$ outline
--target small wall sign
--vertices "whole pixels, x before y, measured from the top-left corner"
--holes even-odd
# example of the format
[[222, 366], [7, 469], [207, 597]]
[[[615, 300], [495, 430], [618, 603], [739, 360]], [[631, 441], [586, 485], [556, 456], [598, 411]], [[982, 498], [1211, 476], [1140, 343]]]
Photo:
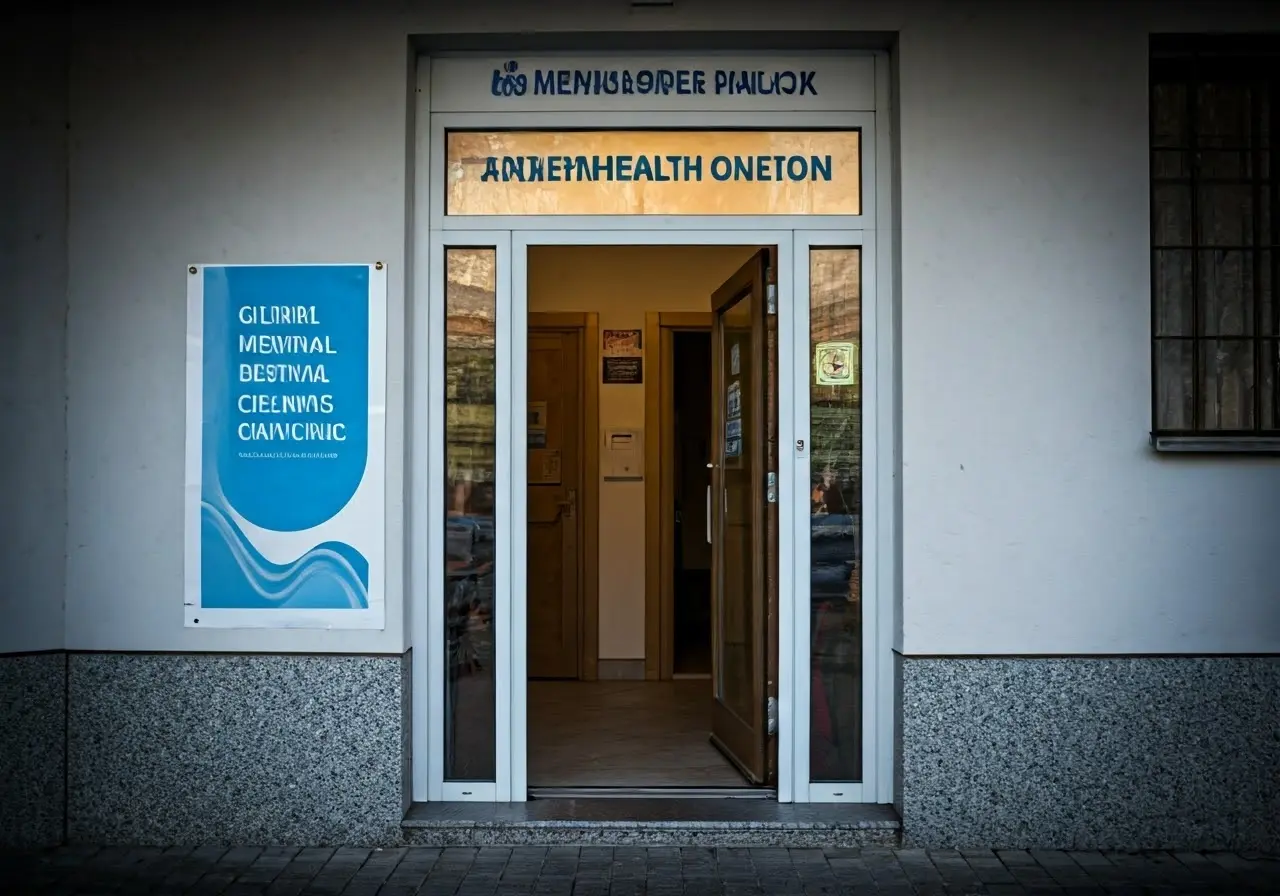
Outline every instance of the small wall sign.
[[857, 385], [859, 373], [859, 345], [853, 342], [824, 342], [817, 345], [815, 351], [815, 376], [817, 385], [843, 386]]
[[603, 363], [602, 384], [643, 384], [643, 359], [639, 357], [603, 357]]

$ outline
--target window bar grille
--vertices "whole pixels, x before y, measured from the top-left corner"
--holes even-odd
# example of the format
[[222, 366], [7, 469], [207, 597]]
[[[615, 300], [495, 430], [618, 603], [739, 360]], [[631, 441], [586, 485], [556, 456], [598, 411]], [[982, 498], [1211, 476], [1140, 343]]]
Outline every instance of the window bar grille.
[[1198, 107], [1200, 65], [1198, 52], [1192, 52], [1185, 88], [1187, 109], [1186, 138], [1186, 149], [1189, 167], [1190, 214], [1191, 276], [1191, 325], [1190, 330], [1192, 353], [1191, 393], [1192, 401], [1190, 425], [1193, 432], [1204, 430], [1202, 390], [1201, 354], [1200, 271], [1200, 250], [1199, 201], [1198, 196], [1200, 167]]
[[1250, 71], [1247, 83], [1249, 87], [1249, 149], [1244, 155], [1250, 166], [1253, 244], [1251, 254], [1252, 282], [1252, 325], [1248, 334], [1253, 357], [1253, 372], [1251, 394], [1251, 430], [1260, 431], [1263, 427], [1262, 401], [1263, 397], [1263, 350], [1265, 344], [1261, 338], [1262, 316], [1263, 255], [1262, 250], [1264, 239], [1262, 225], [1265, 197], [1261, 173], [1261, 156], [1262, 112], [1261, 87], [1254, 78], [1254, 72]]
[[1280, 211], [1280, 172], [1276, 169], [1280, 160], [1280, 147], [1276, 144], [1280, 125], [1280, 78], [1273, 64], [1268, 87], [1269, 125], [1267, 140], [1262, 149], [1260, 161], [1266, 160], [1269, 186], [1269, 204], [1270, 236], [1267, 255], [1270, 263], [1269, 294], [1270, 303], [1268, 335], [1270, 348], [1272, 416], [1270, 422], [1272, 429], [1280, 429], [1280, 257], [1280, 237], [1277, 233], [1277, 215]]

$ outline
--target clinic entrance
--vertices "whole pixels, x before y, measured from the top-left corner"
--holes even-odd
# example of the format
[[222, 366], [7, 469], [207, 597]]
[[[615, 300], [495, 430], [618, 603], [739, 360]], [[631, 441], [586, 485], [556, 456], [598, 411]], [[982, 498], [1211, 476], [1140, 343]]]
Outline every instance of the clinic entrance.
[[884, 624], [877, 612], [876, 338], [875, 115], [863, 111], [807, 113], [430, 113], [429, 227], [416, 261], [426, 296], [415, 300], [413, 344], [428, 346], [413, 382], [425, 544], [420, 565], [424, 599], [414, 642], [414, 794], [416, 802], [518, 802], [604, 796], [753, 798], [781, 802], [887, 802]]
[[[769, 731], [768, 707], [777, 705], [778, 533], [777, 480], [777, 246], [545, 245], [528, 247], [526, 622], [528, 786], [533, 797], [551, 792], [708, 792], [768, 796], [776, 781], [776, 740]], [[655, 335], [651, 325], [663, 309], [669, 326]], [[669, 667], [661, 665], [662, 642], [673, 657]], [[668, 524], [651, 531], [655, 516]], [[645, 643], [657, 630], [659, 645]]]
[[864, 352], [870, 237], [866, 232], [740, 231], [704, 232], [473, 231], [441, 235], [435, 245], [441, 278], [444, 438], [438, 442], [445, 548], [440, 719], [440, 798], [495, 800], [628, 795], [795, 799], [797, 766], [804, 768], [806, 790], [847, 799], [864, 778], [873, 694], [863, 657], [875, 631], [863, 593], [865, 570]]

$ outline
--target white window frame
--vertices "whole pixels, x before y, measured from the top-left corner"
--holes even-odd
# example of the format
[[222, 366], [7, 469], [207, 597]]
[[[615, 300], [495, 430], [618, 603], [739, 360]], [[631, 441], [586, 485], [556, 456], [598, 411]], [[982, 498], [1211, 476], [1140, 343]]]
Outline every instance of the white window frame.
[[862, 468], [860, 513], [862, 606], [861, 637], [862, 780], [858, 782], [812, 782], [809, 755], [811, 688], [809, 653], [811, 646], [811, 541], [807, 516], [796, 530], [791, 589], [799, 598], [793, 604], [793, 629], [798, 659], [794, 700], [804, 713], [804, 749], [796, 753], [796, 802], [880, 802], [881, 756], [892, 751], [892, 731], [883, 730], [878, 711], [882, 700], [892, 700], [892, 666], [883, 660], [890, 653], [884, 645], [882, 615], [888, 614], [891, 596], [880, 592], [887, 521], [880, 498], [886, 470], [881, 460], [880, 409], [887, 385], [881, 381], [876, 239], [873, 231], [806, 230], [794, 232], [792, 329], [799, 349], [802, 345], [804, 370], [793, 375], [790, 405], [794, 408], [796, 439], [804, 439], [804, 452], [782, 439], [783, 453], [795, 456], [792, 484], [795, 496], [808, 495], [812, 481], [811, 379], [810, 336], [810, 250], [860, 247], [861, 283]]
[[426, 588], [414, 589], [426, 596], [426, 618], [414, 629], [424, 633], [423, 656], [427, 672], [427, 693], [415, 699], [414, 709], [426, 708], [427, 726], [414, 725], [414, 739], [425, 738], [428, 801], [510, 801], [510, 742], [498, 724], [494, 782], [458, 782], [445, 780], [445, 726], [443, 693], [446, 685], [445, 616], [445, 567], [444, 482], [445, 384], [440, 372], [444, 363], [446, 250], [456, 248], [493, 248], [496, 252], [495, 268], [496, 284], [495, 333], [496, 374], [495, 517], [494, 653], [495, 713], [499, 722], [511, 716], [512, 549], [513, 535], [517, 530], [510, 503], [500, 499], [512, 489], [512, 394], [501, 385], [512, 378], [511, 235], [510, 230], [438, 232], [431, 235], [429, 251], [427, 385], [428, 401], [425, 437], [414, 442], [426, 445], [425, 507], [420, 515], [426, 522]]
[[[525, 563], [525, 510], [524, 414], [525, 378], [501, 374], [521, 370], [526, 361], [527, 293], [527, 250], [531, 245], [777, 245], [779, 253], [779, 387], [796, 400], [780, 403], [779, 482], [800, 490], [779, 506], [779, 563], [791, 565], [792, 611], [779, 618], [779, 802], [892, 802], [893, 755], [893, 649], [898, 629], [898, 404], [896, 283], [893, 277], [891, 181], [890, 154], [888, 57], [879, 55], [876, 66], [876, 112], [610, 113], [429, 113], [428, 65], [420, 65], [416, 133], [417, 158], [427, 158], [427, 176], [415, 178], [413, 344], [428, 347], [413, 363], [412, 444], [425, 447], [410, 458], [412, 493], [410, 530], [413, 669], [412, 726], [413, 800], [521, 801], [527, 798], [527, 703], [517, 697], [526, 688], [525, 623], [525, 577], [509, 575]], [[664, 127], [761, 129], [860, 128], [863, 214], [853, 216], [444, 216], [445, 136], [448, 129], [639, 129]], [[808, 446], [808, 247], [863, 245], [863, 396], [864, 782], [849, 785], [809, 782], [809, 521], [798, 500], [808, 494], [808, 451], [799, 459], [791, 446], [802, 437]], [[444, 303], [443, 251], [445, 247], [490, 246], [498, 249], [498, 457], [508, 459], [494, 487], [498, 500], [495, 607], [497, 773], [493, 782], [464, 784], [443, 781], [444, 603], [443, 447], [444, 391], [437, 371], [443, 361]]]

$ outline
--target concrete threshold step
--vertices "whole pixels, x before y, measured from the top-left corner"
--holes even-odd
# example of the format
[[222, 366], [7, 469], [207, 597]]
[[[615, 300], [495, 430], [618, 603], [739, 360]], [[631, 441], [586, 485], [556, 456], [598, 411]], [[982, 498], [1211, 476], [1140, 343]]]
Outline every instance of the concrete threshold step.
[[404, 841], [410, 845], [441, 846], [605, 845], [755, 847], [777, 846], [798, 847], [898, 846], [900, 839], [900, 820], [891, 806], [863, 804], [781, 804], [771, 800], [746, 799], [594, 797], [542, 799], [519, 803], [476, 803], [464, 802], [414, 803], [402, 823]]

